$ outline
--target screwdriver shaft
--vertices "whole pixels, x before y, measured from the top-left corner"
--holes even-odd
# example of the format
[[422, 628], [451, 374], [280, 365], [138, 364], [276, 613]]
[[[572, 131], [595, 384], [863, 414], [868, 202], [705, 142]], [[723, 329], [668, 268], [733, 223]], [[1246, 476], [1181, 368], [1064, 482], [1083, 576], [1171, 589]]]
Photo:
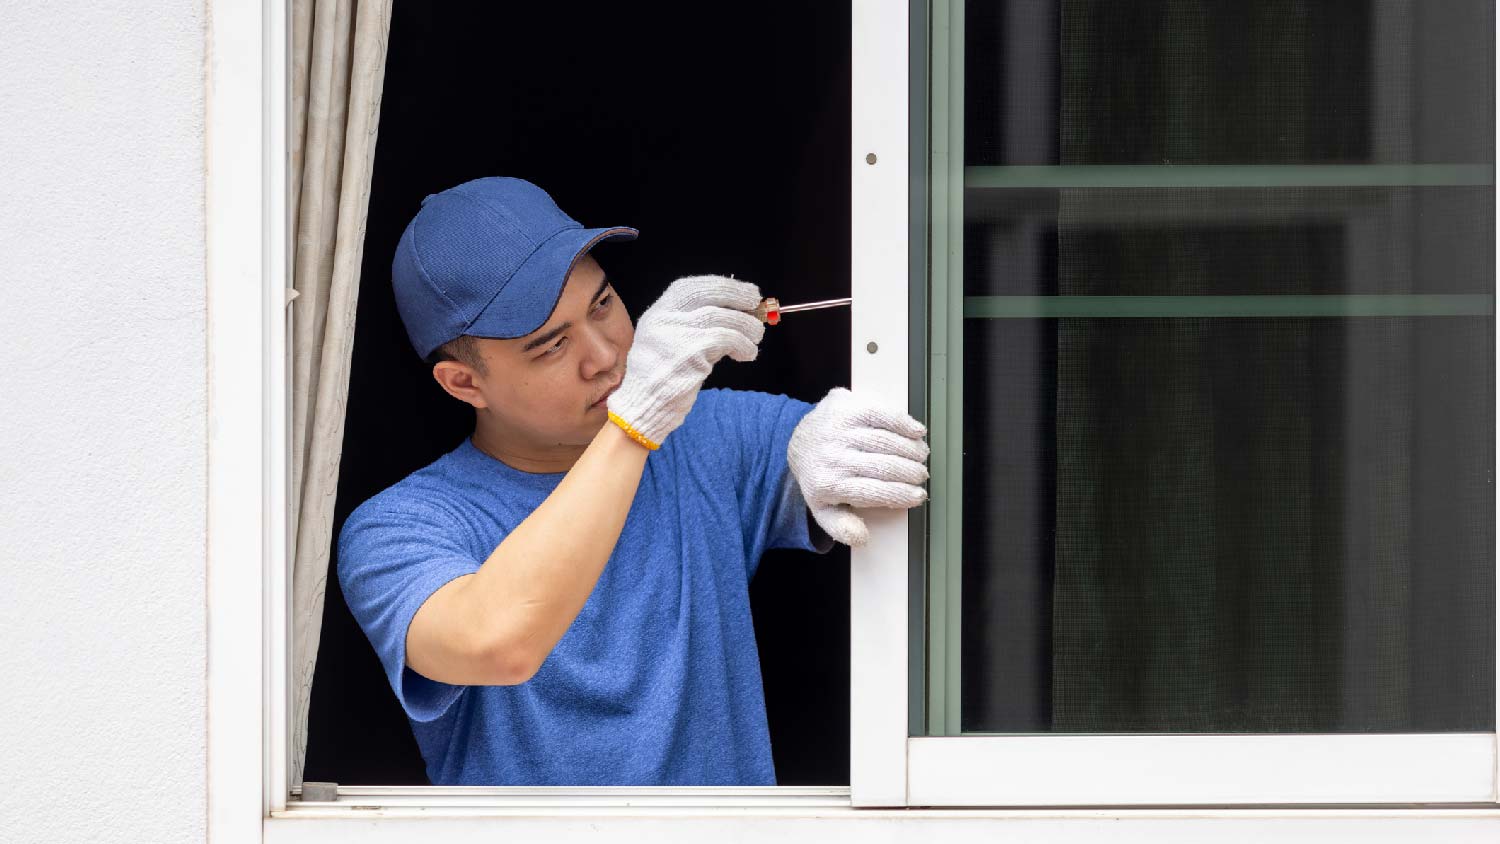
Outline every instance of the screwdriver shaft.
[[789, 313], [837, 307], [851, 305], [852, 297], [845, 298], [819, 301], [793, 305], [784, 305], [779, 308], [780, 313]]

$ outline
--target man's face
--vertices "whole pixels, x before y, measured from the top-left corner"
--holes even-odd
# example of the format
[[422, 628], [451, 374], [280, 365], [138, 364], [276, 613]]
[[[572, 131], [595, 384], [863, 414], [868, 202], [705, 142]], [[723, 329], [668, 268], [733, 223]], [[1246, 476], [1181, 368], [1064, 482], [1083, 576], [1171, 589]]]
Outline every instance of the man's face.
[[487, 408], [494, 431], [514, 449], [587, 446], [608, 418], [604, 399], [619, 385], [625, 370], [626, 355], [633, 341], [633, 323], [598, 262], [586, 254], [571, 271], [555, 311], [537, 331], [518, 339], [478, 339], [478, 344], [488, 372], [473, 374], [473, 385], [482, 401], [481, 413]]

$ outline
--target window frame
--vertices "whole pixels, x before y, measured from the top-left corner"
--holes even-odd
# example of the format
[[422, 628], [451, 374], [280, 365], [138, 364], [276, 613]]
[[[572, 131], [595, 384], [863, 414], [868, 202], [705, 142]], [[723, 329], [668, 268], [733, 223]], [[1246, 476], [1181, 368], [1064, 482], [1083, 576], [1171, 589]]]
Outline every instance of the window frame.
[[[205, 551], [207, 641], [206, 832], [216, 842], [324, 842], [359, 835], [371, 841], [424, 840], [439, 834], [460, 842], [493, 840], [497, 821], [510, 833], [543, 834], [559, 841], [596, 840], [600, 824], [617, 825], [664, 841], [701, 841], [707, 833], [795, 842], [877, 832], [887, 836], [986, 840], [1001, 828], [1073, 841], [1120, 834], [1123, 820], [1142, 839], [1196, 841], [1228, 829], [1247, 836], [1293, 833], [1321, 841], [1336, 831], [1374, 841], [1396, 819], [1403, 836], [1420, 829], [1458, 840], [1493, 835], [1500, 809], [1191, 810], [887, 810], [854, 807], [907, 805], [907, 683], [884, 701], [868, 697], [893, 687], [876, 675], [894, 653], [907, 654], [906, 520], [896, 515], [872, 517], [873, 543], [857, 551], [851, 585], [854, 591], [851, 788], [682, 789], [340, 788], [333, 802], [289, 800], [289, 587], [288, 314], [290, 221], [287, 214], [290, 26], [287, 0], [209, 0], [205, 94], [205, 185], [208, 382], [208, 538]], [[903, 0], [852, 0], [855, 92], [850, 161], [855, 221], [852, 244], [856, 304], [852, 354], [855, 387], [900, 403], [906, 400], [906, 348], [921, 331], [906, 322], [910, 307], [880, 304], [880, 294], [905, 290], [909, 186], [907, 182], [908, 3]]]
[[[1495, 733], [1288, 735], [922, 735], [912, 717], [926, 696], [915, 695], [927, 681], [923, 636], [906, 628], [928, 606], [919, 594], [926, 580], [907, 563], [922, 522], [892, 517], [876, 522], [869, 547], [853, 552], [853, 746], [862, 750], [851, 762], [852, 801], [855, 806], [1089, 806], [1440, 803], [1500, 803], [1500, 741]], [[905, 208], [922, 209], [922, 199], [900, 194], [908, 180], [855, 179], [855, 232], [870, 232], [872, 244], [854, 254], [853, 389], [894, 404], [906, 401], [907, 384], [913, 385], [910, 407], [919, 414], [927, 407], [923, 368], [910, 363], [913, 351], [926, 357], [925, 337], [909, 346], [895, 339], [905, 324], [921, 325], [929, 295], [934, 337], [947, 337], [944, 349], [932, 348], [928, 373], [935, 402], [949, 384], [962, 384], [963, 294], [949, 291], [959, 275], [948, 268], [962, 257], [962, 230], [945, 222], [963, 217], [964, 181], [961, 126], [936, 125], [909, 135], [916, 154], [909, 183], [929, 192], [931, 231], [917, 210], [906, 220]], [[932, 82], [908, 93], [932, 97], [915, 124], [937, 111], [963, 114], [963, 1], [931, 0], [930, 32], [950, 40], [946, 50], [933, 49]], [[855, 56], [855, 134], [899, 121], [896, 76], [906, 62], [862, 65]], [[939, 472], [935, 465], [931, 533], [939, 537], [954, 514], [942, 502], [962, 489], [958, 470]], [[944, 460], [947, 442], [960, 442], [961, 415], [950, 402], [948, 414], [934, 414], [933, 462]], [[908, 46], [896, 33], [901, 10], [886, 8], [890, 21], [870, 29], [887, 58]], [[894, 356], [879, 362], [859, 348], [872, 338]], [[956, 624], [953, 612], [929, 611], [928, 627]], [[955, 655], [934, 652], [948, 671], [956, 671]], [[923, 53], [924, 33], [913, 33], [912, 52]], [[892, 129], [880, 146], [908, 138]], [[931, 284], [928, 279], [924, 249], [930, 249]], [[906, 674], [888, 670], [892, 664], [910, 666]], [[912, 78], [926, 68], [919, 54]]]
[[205, 211], [209, 420], [207, 584], [208, 830], [213, 841], [260, 841], [275, 829], [297, 838], [300, 827], [272, 823], [277, 818], [373, 817], [369, 811], [461, 813], [633, 811], [662, 816], [691, 811], [790, 813], [794, 816], [848, 808], [848, 787], [549, 787], [339, 786], [331, 801], [302, 801], [302, 788], [290, 786], [291, 551], [289, 417], [292, 222], [289, 216], [290, 0], [210, 0], [206, 78]]

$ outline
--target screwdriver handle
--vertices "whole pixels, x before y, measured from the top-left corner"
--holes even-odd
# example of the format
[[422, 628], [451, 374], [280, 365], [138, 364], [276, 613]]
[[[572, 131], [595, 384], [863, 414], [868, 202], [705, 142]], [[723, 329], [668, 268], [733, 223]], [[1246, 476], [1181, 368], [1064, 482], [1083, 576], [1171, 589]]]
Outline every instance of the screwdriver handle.
[[760, 321], [769, 325], [776, 325], [780, 322], [781, 305], [776, 297], [767, 297], [762, 299], [755, 309], [754, 314]]
[[[756, 318], [762, 322], [774, 326], [780, 322], [780, 303], [776, 297], [764, 297], [758, 304], [753, 313]], [[734, 274], [730, 273], [729, 278], [734, 279]]]

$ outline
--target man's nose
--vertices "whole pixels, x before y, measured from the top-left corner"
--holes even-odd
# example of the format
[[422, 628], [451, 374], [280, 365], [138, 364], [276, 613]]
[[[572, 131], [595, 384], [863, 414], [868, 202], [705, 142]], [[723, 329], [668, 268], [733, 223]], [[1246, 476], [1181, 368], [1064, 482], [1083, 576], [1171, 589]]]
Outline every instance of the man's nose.
[[597, 330], [588, 332], [587, 351], [583, 358], [581, 375], [586, 380], [592, 380], [602, 372], [608, 372], [616, 368], [620, 360], [620, 347], [602, 332]]

